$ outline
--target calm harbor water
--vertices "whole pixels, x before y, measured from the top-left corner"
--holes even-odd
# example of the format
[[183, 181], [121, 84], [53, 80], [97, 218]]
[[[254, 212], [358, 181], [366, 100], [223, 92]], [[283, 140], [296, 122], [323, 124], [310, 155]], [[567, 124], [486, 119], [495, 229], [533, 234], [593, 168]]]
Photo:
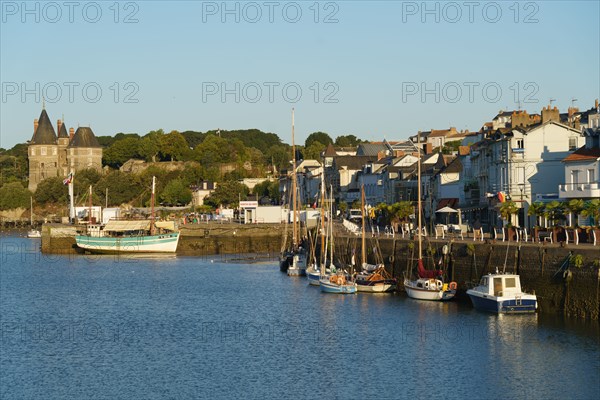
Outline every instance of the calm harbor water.
[[301, 278], [290, 278], [279, 272], [276, 261], [250, 264], [181, 257], [47, 256], [39, 254], [39, 242], [12, 236], [1, 237], [0, 300], [1, 351], [0, 356], [0, 399], [57, 399], [330, 398], [368, 399], [372, 398], [591, 399], [600, 397], [600, 355], [597, 323], [566, 321], [549, 315], [497, 316], [477, 312], [467, 304], [418, 302], [401, 295], [325, 295]]

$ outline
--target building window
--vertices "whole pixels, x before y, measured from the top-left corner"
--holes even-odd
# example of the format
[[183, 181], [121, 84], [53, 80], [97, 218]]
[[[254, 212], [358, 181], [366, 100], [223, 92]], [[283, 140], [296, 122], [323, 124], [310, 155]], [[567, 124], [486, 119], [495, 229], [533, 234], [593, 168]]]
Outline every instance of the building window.
[[517, 139], [517, 148], [522, 149], [524, 148], [523, 141], [523, 139]]
[[588, 183], [594, 183], [595, 181], [595, 170], [593, 169], [588, 169]]
[[54, 147], [52, 149], [52, 155], [57, 155], [57, 149], [58, 148]]
[[47, 151], [46, 147], [41, 147], [41, 155], [43, 156], [47, 155]]
[[571, 173], [571, 183], [574, 185], [579, 183], [579, 171], [577, 170], [572, 170]]
[[35, 156], [35, 150], [33, 147], [31, 150], [31, 156]]
[[570, 137], [569, 140], [569, 151], [573, 151], [577, 149], [577, 138], [575, 137]]

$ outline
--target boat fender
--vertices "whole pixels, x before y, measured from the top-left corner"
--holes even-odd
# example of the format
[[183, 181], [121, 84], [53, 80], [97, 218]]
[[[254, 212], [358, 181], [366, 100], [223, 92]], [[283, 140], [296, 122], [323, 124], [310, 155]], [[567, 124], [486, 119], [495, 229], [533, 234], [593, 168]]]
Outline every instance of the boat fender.
[[390, 263], [393, 263], [394, 261], [394, 256], [392, 255], [390, 255], [389, 258], [388, 257]]
[[450, 290], [456, 290], [457, 288], [457, 283], [455, 282], [450, 282], [448, 287], [449, 287]]
[[568, 282], [570, 282], [572, 279], [572, 272], [568, 269], [564, 271], [563, 275], [563, 279]]

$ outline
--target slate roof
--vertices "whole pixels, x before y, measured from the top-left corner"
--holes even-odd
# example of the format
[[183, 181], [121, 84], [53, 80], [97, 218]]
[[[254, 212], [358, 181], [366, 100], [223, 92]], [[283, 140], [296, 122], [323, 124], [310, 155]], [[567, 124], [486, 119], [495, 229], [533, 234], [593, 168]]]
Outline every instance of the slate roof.
[[377, 156], [380, 151], [385, 151], [389, 149], [385, 144], [381, 143], [361, 143], [358, 147], [356, 155], [359, 156]]
[[324, 153], [324, 157], [333, 157], [337, 155], [336, 151], [333, 145], [333, 144], [330, 143], [327, 147]]
[[101, 147], [94, 134], [90, 127], [79, 127], [76, 131], [73, 138], [70, 143], [70, 147], [82, 147], [86, 148], [95, 147]]
[[346, 169], [351, 170], [361, 170], [365, 164], [367, 164], [377, 160], [377, 156], [360, 156], [338, 156], [334, 158], [335, 167], [339, 170], [343, 168], [341, 167], [346, 167]]
[[38, 145], [43, 144], [48, 145], [57, 143], [57, 137], [54, 129], [45, 109], [43, 109], [38, 120], [38, 126], [32, 138], [32, 144], [36, 144]]
[[60, 129], [58, 133], [58, 138], [69, 138], [69, 134], [67, 133], [66, 126], [64, 122], [65, 121], [63, 121]]

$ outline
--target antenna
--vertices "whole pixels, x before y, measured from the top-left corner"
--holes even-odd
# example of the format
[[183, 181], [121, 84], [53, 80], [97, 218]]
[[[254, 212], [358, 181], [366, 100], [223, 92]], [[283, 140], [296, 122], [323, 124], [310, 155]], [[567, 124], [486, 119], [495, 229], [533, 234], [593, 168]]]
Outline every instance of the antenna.
[[572, 98], [571, 101], [571, 106], [573, 107], [575, 102], [578, 101], [576, 98]]
[[550, 98], [549, 101], [549, 105], [552, 106], [552, 103], [556, 101], [556, 99], [554, 99]]
[[517, 100], [518, 110], [521, 111], [521, 101], [519, 100], [518, 102]]

